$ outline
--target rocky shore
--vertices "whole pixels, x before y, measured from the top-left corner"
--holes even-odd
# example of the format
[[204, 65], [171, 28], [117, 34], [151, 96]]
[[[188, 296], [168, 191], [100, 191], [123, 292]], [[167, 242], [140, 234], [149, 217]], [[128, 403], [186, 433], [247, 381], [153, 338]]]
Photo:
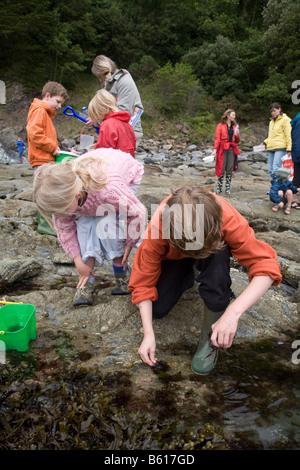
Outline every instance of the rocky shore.
[[[30, 343], [31, 351], [46, 362], [49, 375], [57, 362], [59, 345], [65, 343], [65, 356], [81, 362], [86, 367], [99, 366], [110, 377], [130, 377], [130, 401], [123, 400], [129, 408], [156, 411], [155, 406], [148, 401], [149, 393], [166, 393], [160, 376], [142, 363], [137, 353], [142, 337], [141, 323], [137, 307], [132, 306], [130, 296], [115, 297], [109, 294], [114, 281], [111, 266], [107, 265], [97, 271], [95, 304], [90, 307], [73, 308], [72, 301], [77, 280], [76, 269], [54, 237], [37, 233], [37, 207], [32, 201], [33, 172], [26, 158], [20, 166], [13, 146], [19, 133], [24, 131], [24, 127], [7, 129], [3, 122], [0, 131], [0, 223], [1, 241], [0, 278], [0, 300], [33, 304], [36, 310], [37, 340]], [[281, 211], [273, 214], [268, 196], [269, 186], [266, 152], [256, 153], [251, 150], [262, 138], [249, 131], [242, 134], [242, 151], [237, 171], [233, 175], [231, 196], [224, 196], [248, 221], [256, 233], [257, 238], [267, 242], [276, 250], [283, 275], [283, 283], [272, 289], [241, 318], [232, 351], [247, 347], [255, 342], [269, 340], [285, 345], [288, 352], [284, 367], [293, 371], [291, 343], [299, 330], [300, 230], [300, 212], [293, 209], [289, 217]], [[176, 382], [175, 412], [189, 421], [192, 409], [207, 408], [207, 393], [211, 393], [208, 380], [195, 378], [190, 369], [190, 362], [199, 337], [203, 307], [196, 286], [185, 294], [166, 319], [155, 322], [158, 355], [172, 383], [180, 375], [180, 382]], [[168, 136], [161, 132], [159, 137], [144, 138], [137, 152], [137, 159], [145, 164], [145, 172], [138, 195], [151, 216], [151, 205], [159, 203], [172, 189], [187, 183], [199, 184], [214, 192], [216, 185], [213, 163], [204, 163], [203, 158], [211, 153], [212, 144], [192, 145], [179, 128], [179, 136]], [[248, 284], [247, 273], [232, 259], [231, 272], [235, 294], [239, 294]], [[216, 380], [226, 373], [227, 358], [223, 353], [219, 368], [212, 375]], [[78, 142], [78, 136], [59, 139], [61, 147], [68, 150]], [[113, 381], [112, 389], [119, 394], [117, 383]], [[157, 406], [168, 406], [161, 402]], [[205, 412], [201, 419], [206, 420]]]
[[[115, 333], [131, 341], [133, 337], [141, 339], [141, 324], [136, 307], [132, 306], [129, 297], [114, 298], [110, 296], [110, 289], [114, 281], [110, 264], [99, 270], [97, 297], [93, 307], [74, 309], [71, 305], [77, 278], [75, 267], [62, 250], [55, 237], [37, 233], [37, 209], [32, 200], [32, 184], [33, 172], [27, 161], [20, 166], [15, 159], [6, 154], [1, 159], [0, 172], [1, 185], [0, 194], [0, 223], [3, 242], [0, 266], [0, 292], [5, 299], [31, 303], [36, 306], [37, 319], [46, 318], [57, 327], [109, 336]], [[299, 233], [300, 229], [300, 213], [294, 209], [289, 217], [282, 212], [274, 214], [267, 194], [269, 186], [265, 153], [244, 151], [240, 157], [238, 171], [234, 173], [231, 196], [225, 196], [248, 221], [255, 231], [258, 238], [267, 242], [276, 250], [283, 274], [283, 282], [279, 287], [273, 288], [242, 318], [236, 339], [264, 336], [282, 335], [282, 331], [294, 327], [299, 319], [298, 304], [300, 265]], [[174, 188], [186, 183], [200, 184], [213, 191], [215, 187], [214, 163], [205, 163], [202, 158], [212, 153], [210, 148], [201, 149], [193, 144], [184, 148], [171, 143], [171, 139], [160, 144], [152, 139], [145, 139], [137, 154], [137, 159], [145, 164], [145, 172], [138, 196], [146, 207], [150, 218], [153, 205], [157, 204]], [[189, 325], [184, 333], [196, 344], [202, 307], [193, 288], [168, 319], [157, 323], [159, 337], [173, 342], [185, 325]], [[237, 293], [247, 284], [247, 273], [232, 258], [232, 275]], [[135, 348], [129, 356], [138, 360]], [[168, 339], [164, 333], [166, 326], [168, 330]], [[194, 304], [191, 309], [186, 302]]]

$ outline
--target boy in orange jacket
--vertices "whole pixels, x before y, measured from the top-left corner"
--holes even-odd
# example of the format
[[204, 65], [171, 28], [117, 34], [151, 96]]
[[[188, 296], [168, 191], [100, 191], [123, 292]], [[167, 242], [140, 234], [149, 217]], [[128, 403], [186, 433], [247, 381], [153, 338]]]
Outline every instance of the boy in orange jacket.
[[[144, 338], [139, 349], [139, 353], [143, 361], [153, 367], [157, 361], [155, 354], [156, 345], [152, 319], [165, 317], [185, 291], [193, 286], [197, 281], [199, 294], [204, 302], [204, 317], [199, 344], [192, 361], [192, 371], [205, 376], [214, 368], [217, 360], [217, 351], [219, 347], [227, 348], [231, 346], [241, 315], [255, 303], [271, 286], [279, 284], [282, 278], [276, 252], [266, 243], [256, 239], [254, 232], [244, 217], [224, 199], [198, 186], [183, 186], [175, 191], [159, 205], [150, 222], [134, 258], [129, 285], [132, 295], [132, 302], [139, 305], [144, 333]], [[235, 297], [231, 289], [230, 260], [231, 255], [249, 270], [249, 285], [234, 301], [230, 301]], [[198, 273], [195, 277], [195, 268]]]
[[42, 95], [42, 100], [35, 98], [30, 106], [27, 119], [28, 159], [31, 166], [35, 168], [43, 164], [55, 161], [55, 156], [60, 155], [56, 131], [53, 122], [54, 117], [57, 111], [68, 97], [66, 89], [59, 83], [50, 81], [43, 86]]

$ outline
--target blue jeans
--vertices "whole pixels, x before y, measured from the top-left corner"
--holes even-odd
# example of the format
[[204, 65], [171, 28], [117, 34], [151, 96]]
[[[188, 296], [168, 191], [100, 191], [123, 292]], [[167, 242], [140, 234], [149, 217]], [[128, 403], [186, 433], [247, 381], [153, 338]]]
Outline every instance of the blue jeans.
[[277, 176], [276, 175], [277, 169], [281, 167], [282, 163], [281, 158], [286, 154], [286, 150], [275, 150], [273, 151], [268, 151], [268, 169], [272, 179]]
[[[95, 266], [102, 266], [106, 258], [107, 261], [124, 255], [124, 246], [126, 239], [124, 232], [127, 233], [127, 227], [122, 228], [122, 221], [125, 219], [119, 214], [114, 212], [101, 216], [80, 216], [77, 221], [77, 235], [83, 261], [86, 262], [88, 258], [95, 258]], [[128, 188], [134, 195], [139, 188], [140, 182], [138, 182], [128, 187]]]

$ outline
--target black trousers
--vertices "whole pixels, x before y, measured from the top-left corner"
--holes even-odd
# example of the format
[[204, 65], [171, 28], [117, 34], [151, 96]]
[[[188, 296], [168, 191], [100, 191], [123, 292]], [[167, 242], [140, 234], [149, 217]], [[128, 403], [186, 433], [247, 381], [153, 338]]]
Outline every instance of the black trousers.
[[296, 163], [294, 163], [294, 175], [292, 183], [298, 188], [299, 186], [300, 188], [300, 162]]
[[[189, 258], [185, 258], [180, 260], [168, 260], [162, 261], [161, 269], [161, 273], [156, 286], [158, 293], [158, 300], [153, 303], [153, 318], [164, 318], [175, 305], [185, 291], [193, 286], [195, 281], [199, 283], [198, 290], [201, 297], [209, 310], [216, 312], [222, 311], [226, 309], [233, 294], [231, 288], [230, 265], [230, 250], [228, 246], [203, 260]], [[195, 272], [199, 271], [195, 279]]]

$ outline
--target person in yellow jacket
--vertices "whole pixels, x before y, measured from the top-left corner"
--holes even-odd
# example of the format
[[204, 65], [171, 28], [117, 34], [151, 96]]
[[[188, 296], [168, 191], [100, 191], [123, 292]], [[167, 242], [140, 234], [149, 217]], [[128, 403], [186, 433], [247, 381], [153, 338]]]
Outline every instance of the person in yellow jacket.
[[29, 109], [26, 126], [28, 143], [28, 160], [33, 169], [41, 165], [55, 160], [55, 156], [60, 154], [59, 149], [56, 131], [53, 122], [56, 112], [68, 97], [66, 89], [59, 83], [50, 81], [43, 87], [41, 99], [35, 98], [31, 104]]
[[276, 172], [282, 165], [282, 157], [286, 154], [290, 155], [291, 151], [291, 127], [290, 123], [291, 119], [285, 114], [282, 111], [281, 105], [275, 102], [270, 105], [270, 109], [271, 119], [270, 118], [268, 137], [263, 141], [268, 151], [268, 168], [271, 178], [272, 179], [276, 177]]

